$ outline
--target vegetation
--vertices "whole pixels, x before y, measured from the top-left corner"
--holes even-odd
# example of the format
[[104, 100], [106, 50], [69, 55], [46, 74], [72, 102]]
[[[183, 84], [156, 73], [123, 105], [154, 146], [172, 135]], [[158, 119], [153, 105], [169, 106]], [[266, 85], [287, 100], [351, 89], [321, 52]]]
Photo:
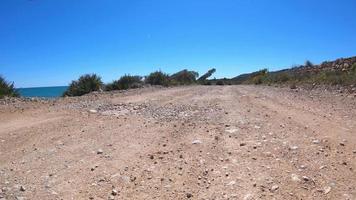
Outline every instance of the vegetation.
[[124, 75], [118, 80], [114, 81], [111, 83], [106, 85], [105, 88], [106, 91], [117, 90], [124, 90], [134, 88], [138, 88], [143, 86], [142, 76], [138, 76]]
[[171, 86], [172, 85], [188, 85], [196, 83], [196, 80], [199, 75], [198, 72], [193, 71], [189, 71], [186, 69], [183, 70], [178, 72], [174, 74], [169, 77]]
[[216, 85], [225, 85], [224, 81], [222, 80], [218, 80], [216, 83]]
[[82, 75], [78, 80], [72, 81], [67, 90], [63, 95], [64, 96], [80, 96], [91, 92], [100, 90], [103, 86], [103, 82], [101, 81], [101, 77], [95, 74], [85, 74], [87, 75]]
[[16, 97], [19, 96], [19, 95], [15, 88], [14, 89], [14, 84], [7, 81], [1, 76], [0, 77], [0, 98], [2, 98], [6, 96]]
[[160, 71], [155, 71], [157, 72], [153, 72], [148, 75], [145, 80], [146, 83], [152, 85], [156, 85], [169, 86], [170, 81], [169, 76], [169, 75]]
[[216, 72], [216, 69], [214, 68], [212, 69], [211, 69], [203, 75], [198, 79], [199, 82], [204, 83], [212, 74]]
[[[266, 69], [251, 73], [247, 76], [240, 77], [234, 78], [237, 79], [239, 83], [248, 84], [287, 84], [294, 88], [299, 84], [310, 84], [341, 85], [356, 85], [356, 64], [355, 62], [349, 70], [322, 70], [314, 72], [302, 71], [302, 72], [291, 70], [283, 70], [275, 72], [270, 72]], [[305, 65], [306, 67], [315, 66], [311, 62], [307, 61]]]

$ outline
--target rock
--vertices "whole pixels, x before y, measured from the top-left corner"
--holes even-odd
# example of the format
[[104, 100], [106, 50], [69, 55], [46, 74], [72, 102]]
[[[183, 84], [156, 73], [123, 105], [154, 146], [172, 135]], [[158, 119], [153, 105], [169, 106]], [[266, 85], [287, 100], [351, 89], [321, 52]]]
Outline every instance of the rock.
[[295, 174], [291, 174], [291, 177], [292, 181], [299, 182], [302, 180], [298, 177], [299, 176]]
[[103, 150], [102, 149], [98, 149], [97, 152], [97, 154], [103, 154]]
[[300, 169], [305, 169], [308, 168], [304, 165], [300, 165]]
[[108, 197], [108, 200], [114, 200], [115, 198], [115, 196], [111, 195]]
[[194, 196], [190, 193], [186, 193], [186, 197], [188, 198], [192, 198]]
[[252, 194], [246, 194], [243, 199], [244, 200], [253, 200], [254, 199]]
[[115, 196], [118, 194], [118, 191], [115, 189], [113, 189], [111, 193], [114, 197]]
[[320, 142], [321, 141], [316, 139], [311, 142], [314, 144], [319, 144]]
[[26, 192], [26, 188], [24, 186], [20, 186], [20, 191], [24, 192], [25, 190]]
[[232, 181], [230, 182], [226, 185], [231, 186], [236, 184], [236, 181]]
[[271, 192], [274, 192], [279, 189], [279, 186], [277, 185], [273, 185], [270, 189]]
[[195, 140], [191, 143], [194, 144], [202, 144], [202, 141], [197, 139], [198, 140]]
[[16, 196], [16, 200], [25, 200], [25, 198], [24, 197]]
[[290, 146], [289, 149], [292, 150], [298, 150], [300, 148], [297, 146]]
[[238, 129], [226, 129], [228, 130], [224, 130], [229, 133], [234, 133], [238, 131]]
[[94, 114], [98, 112], [97, 110], [93, 109], [89, 110], [89, 113], [93, 113]]
[[324, 194], [328, 194], [331, 190], [331, 187], [330, 186], [326, 186], [325, 188], [324, 186]]
[[303, 180], [305, 181], [309, 181], [310, 179], [310, 178], [306, 176], [302, 176]]

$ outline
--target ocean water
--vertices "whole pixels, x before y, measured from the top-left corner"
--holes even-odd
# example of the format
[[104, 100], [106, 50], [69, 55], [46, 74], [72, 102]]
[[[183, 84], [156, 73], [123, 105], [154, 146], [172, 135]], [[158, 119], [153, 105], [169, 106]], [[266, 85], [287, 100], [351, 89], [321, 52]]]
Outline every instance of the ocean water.
[[18, 88], [17, 90], [23, 98], [24, 97], [39, 97], [50, 98], [54, 98], [62, 96], [62, 95], [68, 87], [66, 86], [57, 86], [53, 87], [42, 87], [24, 88]]

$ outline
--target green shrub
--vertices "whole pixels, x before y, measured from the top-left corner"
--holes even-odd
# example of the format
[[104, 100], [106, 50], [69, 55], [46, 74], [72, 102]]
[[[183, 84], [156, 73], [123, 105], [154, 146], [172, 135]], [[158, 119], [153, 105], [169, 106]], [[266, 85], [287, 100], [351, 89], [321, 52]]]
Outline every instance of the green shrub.
[[80, 96], [91, 92], [100, 90], [102, 88], [103, 84], [101, 80], [101, 77], [95, 74], [85, 74], [87, 75], [82, 75], [78, 80], [72, 81], [67, 90], [67, 91], [64, 92], [63, 96]]
[[196, 78], [199, 76], [198, 72], [193, 71], [189, 71], [186, 69], [183, 70], [178, 72], [170, 76], [170, 83], [174, 85], [187, 85], [192, 84], [196, 82]]
[[207, 79], [214, 73], [216, 72], [216, 69], [214, 68], [212, 69], [211, 69], [203, 75], [198, 79], [199, 82], [203, 82]]
[[125, 75], [121, 77], [119, 78], [121, 79], [112, 82], [112, 83], [106, 85], [105, 89], [106, 91], [117, 90], [124, 90], [132, 88], [137, 88], [142, 87], [143, 84], [141, 76], [137, 76]]
[[305, 66], [308, 67], [313, 67], [314, 65], [311, 61], [307, 60], [305, 63]]
[[157, 85], [168, 86], [169, 84], [169, 75], [160, 71], [155, 71], [157, 72], [153, 72], [146, 77], [145, 82], [152, 85]]
[[216, 85], [225, 85], [224, 81], [222, 80], [218, 80], [216, 83]]
[[1, 75], [0, 78], [0, 98], [2, 98], [6, 96], [16, 97], [19, 96], [19, 95], [15, 88], [14, 89], [14, 84], [12, 83], [7, 82]]

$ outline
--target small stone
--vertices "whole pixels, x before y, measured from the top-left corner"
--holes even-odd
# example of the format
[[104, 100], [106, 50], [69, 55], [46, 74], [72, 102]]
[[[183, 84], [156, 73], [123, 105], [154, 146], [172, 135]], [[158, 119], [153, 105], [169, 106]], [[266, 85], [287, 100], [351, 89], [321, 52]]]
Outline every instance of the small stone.
[[236, 181], [232, 181], [227, 184], [228, 186], [232, 186], [236, 184]]
[[24, 192], [25, 190], [26, 192], [26, 188], [24, 186], [20, 186], [20, 191]]
[[191, 143], [194, 144], [202, 144], [202, 141], [198, 140], [195, 140]]
[[273, 185], [270, 189], [271, 192], [273, 192], [279, 189], [279, 186], [277, 185]]
[[292, 150], [298, 150], [300, 148], [297, 146], [290, 146], [289, 149]]
[[103, 154], [103, 150], [102, 149], [98, 149], [97, 152], [97, 154]]
[[192, 198], [194, 196], [190, 193], [186, 193], [186, 197], [188, 198]]
[[118, 191], [115, 189], [113, 189], [111, 193], [114, 197], [115, 196], [118, 194]]
[[319, 144], [320, 142], [320, 140], [316, 140], [318, 139], [314, 140], [311, 142], [314, 144]]
[[240, 143], [240, 146], [246, 146], [246, 143]]
[[324, 188], [324, 194], [328, 194], [331, 190], [331, 188], [332, 187], [328, 186]]
[[108, 197], [108, 200], [114, 200], [115, 198], [115, 196], [111, 195]]
[[303, 180], [305, 181], [309, 181], [310, 179], [310, 178], [306, 176], [302, 176]]
[[322, 165], [324, 166], [320, 166], [319, 168], [320, 170], [326, 168], [328, 166]]
[[292, 181], [299, 182], [301, 181], [299, 177], [297, 177], [299, 176], [295, 174], [291, 174]]
[[89, 110], [89, 112], [94, 114], [98, 112], [98, 111], [94, 109], [90, 109], [92, 110]]

